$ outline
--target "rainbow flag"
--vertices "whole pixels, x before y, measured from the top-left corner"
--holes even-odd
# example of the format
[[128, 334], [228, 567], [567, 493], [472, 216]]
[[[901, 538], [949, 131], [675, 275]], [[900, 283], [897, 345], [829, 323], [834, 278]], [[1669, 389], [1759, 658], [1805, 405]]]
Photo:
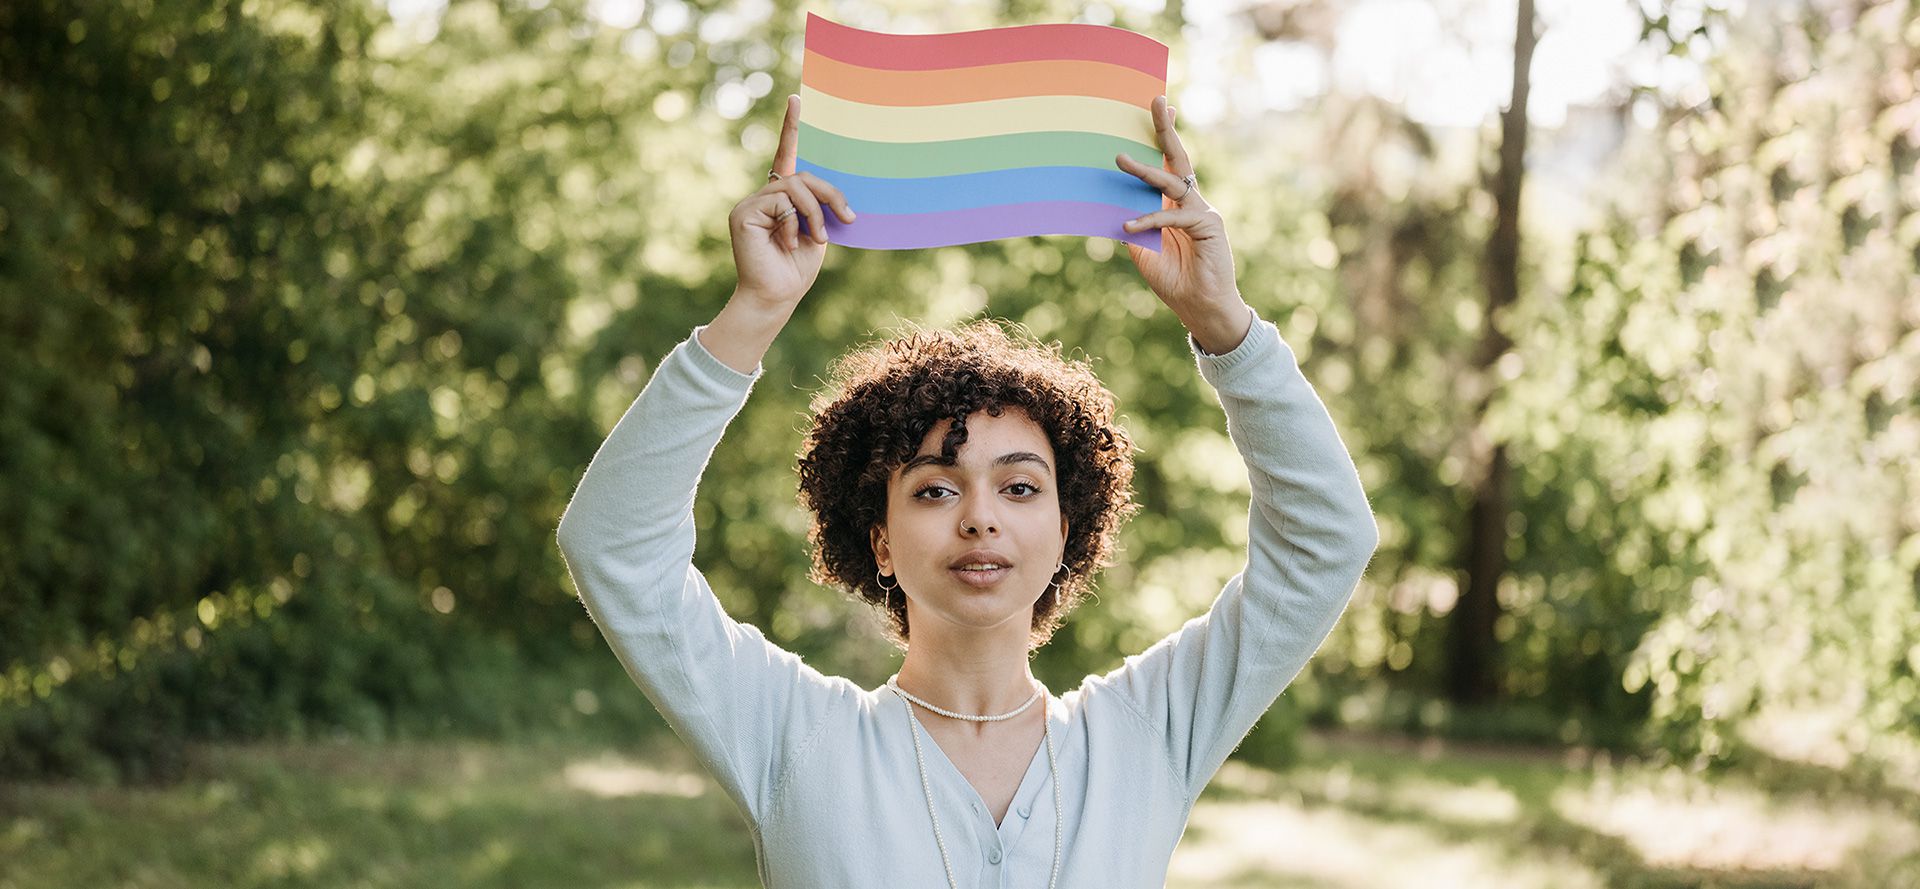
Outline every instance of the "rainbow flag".
[[1127, 233], [1123, 222], [1163, 208], [1160, 192], [1114, 165], [1115, 155], [1123, 152], [1148, 165], [1162, 166], [1149, 110], [1154, 99], [1165, 92], [1169, 49], [1151, 38], [1118, 28], [1079, 24], [1047, 24], [932, 35], [891, 35], [855, 29], [809, 14], [805, 30], [797, 167], [840, 187], [859, 219], [847, 225], [826, 213], [829, 239], [839, 245], [875, 249], [910, 249], [1046, 234], [1099, 236], [1160, 250], [1160, 230]]

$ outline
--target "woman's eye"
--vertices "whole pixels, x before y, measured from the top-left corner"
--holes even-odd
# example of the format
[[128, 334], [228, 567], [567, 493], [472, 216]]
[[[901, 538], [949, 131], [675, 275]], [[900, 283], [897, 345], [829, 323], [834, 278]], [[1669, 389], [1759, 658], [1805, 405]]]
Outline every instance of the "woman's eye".
[[[914, 499], [933, 500], [950, 499], [944, 496], [936, 496], [936, 492], [943, 492], [947, 494], [954, 494], [953, 490], [937, 485], [930, 485], [920, 489], [913, 494]], [[1013, 492], [1015, 496], [1025, 497], [1037, 495], [1040, 491], [1036, 486], [1025, 482], [1017, 482], [1007, 486], [1005, 490]]]

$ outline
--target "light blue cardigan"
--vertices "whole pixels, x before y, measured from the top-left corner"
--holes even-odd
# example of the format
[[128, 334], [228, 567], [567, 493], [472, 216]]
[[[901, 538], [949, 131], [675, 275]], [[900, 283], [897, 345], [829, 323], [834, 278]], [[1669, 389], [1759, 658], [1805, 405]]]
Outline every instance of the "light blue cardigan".
[[[559, 545], [587, 608], [633, 679], [741, 808], [755, 838], [761, 881], [770, 889], [930, 889], [947, 885], [919, 778], [904, 702], [881, 686], [871, 690], [817, 671], [726, 614], [692, 559], [695, 549], [694, 490], [712, 451], [762, 371], [741, 375], [704, 350], [695, 336], [672, 350], [596, 454], [558, 527]], [[1198, 793], [1326, 637], [1348, 601], [1378, 541], [1358, 474], [1329, 417], [1272, 324], [1257, 318], [1246, 339], [1229, 354], [1208, 356], [1189, 338], [1201, 373], [1220, 395], [1231, 437], [1246, 461], [1252, 490], [1247, 566], [1226, 584], [1208, 611], [1106, 675], [1086, 678], [1077, 689], [1048, 700], [1065, 812], [1060, 887], [1160, 887]], [[1037, 750], [1001, 824], [937, 744], [926, 743], [926, 766], [956, 876], [964, 887], [1044, 889], [1052, 866], [1055, 814], [1045, 750]]]

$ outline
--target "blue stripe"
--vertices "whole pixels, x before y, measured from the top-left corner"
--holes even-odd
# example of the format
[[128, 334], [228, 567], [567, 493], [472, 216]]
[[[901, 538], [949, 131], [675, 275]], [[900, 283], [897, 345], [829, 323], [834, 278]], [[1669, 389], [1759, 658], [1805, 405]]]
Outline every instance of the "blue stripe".
[[902, 214], [956, 211], [1009, 204], [1062, 201], [1111, 204], [1144, 214], [1162, 209], [1161, 193], [1137, 177], [1122, 171], [1063, 166], [1030, 167], [940, 177], [896, 179], [860, 176], [819, 166], [801, 159], [796, 170], [810, 172], [840, 189], [855, 213]]

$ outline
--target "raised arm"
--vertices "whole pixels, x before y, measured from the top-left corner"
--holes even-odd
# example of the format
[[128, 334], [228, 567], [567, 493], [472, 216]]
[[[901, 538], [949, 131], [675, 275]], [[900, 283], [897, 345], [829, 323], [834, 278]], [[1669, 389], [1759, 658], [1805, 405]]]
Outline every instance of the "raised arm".
[[[558, 525], [557, 539], [584, 604], [631, 677], [753, 821], [758, 822], [786, 765], [784, 751], [794, 750], [830, 708], [857, 691], [849, 682], [825, 678], [767, 640], [757, 628], [730, 619], [692, 561], [695, 547], [693, 504], [698, 481], [725, 428], [744, 403], [760, 372], [759, 361], [817, 275], [825, 240], [798, 241], [796, 216], [809, 213], [812, 231], [825, 233], [818, 216], [823, 201], [850, 215], [832, 187], [798, 177], [770, 178], [769, 185], [742, 201], [729, 216], [740, 285], [719, 316], [669, 353], [595, 455]], [[792, 100], [776, 169], [792, 170], [797, 98]]]
[[1230, 437], [1246, 462], [1252, 491], [1247, 567], [1225, 585], [1209, 610], [1106, 676], [1089, 682], [1088, 695], [1117, 695], [1165, 745], [1170, 767], [1187, 788], [1189, 805], [1254, 723], [1307, 662], [1337, 621], [1378, 542], [1377, 532], [1357, 472], [1330, 418], [1272, 323], [1260, 319], [1239, 294], [1223, 220], [1198, 191], [1193, 166], [1173, 129], [1174, 113], [1162, 97], [1151, 109], [1168, 168], [1151, 168], [1121, 156], [1119, 166], [1161, 190], [1170, 206], [1128, 224], [1129, 230], [1162, 225], [1163, 251], [1129, 248], [1144, 279], [1185, 324], [1200, 371], [1222, 399]]
[[1377, 531], [1353, 464], [1331, 420], [1272, 323], [1256, 318], [1242, 343], [1225, 355], [1210, 355], [1191, 342], [1202, 373], [1217, 392], [1225, 410], [1229, 434], [1246, 463], [1252, 495], [1246, 568], [1229, 580], [1207, 611], [1092, 685], [1119, 694], [1164, 742], [1171, 766], [1188, 788], [1190, 802], [1314, 653], [1340, 616], [1377, 543]]

